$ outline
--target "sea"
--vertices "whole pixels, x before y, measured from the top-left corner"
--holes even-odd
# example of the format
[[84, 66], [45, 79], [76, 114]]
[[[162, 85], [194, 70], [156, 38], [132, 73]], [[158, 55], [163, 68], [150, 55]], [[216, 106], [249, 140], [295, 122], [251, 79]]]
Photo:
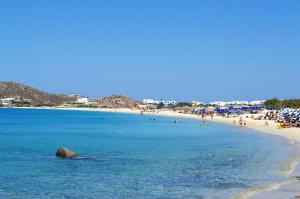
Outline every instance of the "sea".
[[[199, 120], [176, 118], [153, 115], [144, 115], [109, 112], [8, 108], [1, 108], [0, 113], [0, 198], [25, 199], [43, 198], [80, 199], [120, 199], [126, 198], [135, 199], [228, 199], [233, 198], [242, 192], [286, 179], [285, 170], [290, 167], [282, 166], [287, 164], [293, 156], [295, 150], [290, 142], [281, 138], [260, 133], [247, 128], [239, 128], [231, 125], [218, 123], [208, 120], [208, 124], [205, 128]], [[65, 147], [78, 153], [79, 157], [72, 159], [63, 159], [55, 157], [56, 150], [61, 147]]]

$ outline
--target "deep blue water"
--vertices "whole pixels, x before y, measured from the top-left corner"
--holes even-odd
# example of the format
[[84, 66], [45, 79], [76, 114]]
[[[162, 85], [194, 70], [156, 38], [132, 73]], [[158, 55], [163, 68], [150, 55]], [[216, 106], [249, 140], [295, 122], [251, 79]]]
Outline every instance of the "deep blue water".
[[[0, 198], [79, 198], [140, 198], [144, 199], [161, 198], [228, 198], [243, 190], [261, 185], [282, 178], [280, 174], [280, 167], [287, 159], [288, 154], [292, 151], [281, 139], [254, 132], [248, 129], [241, 129], [217, 123], [211, 123], [206, 127], [200, 126], [200, 121], [181, 119], [179, 124], [174, 124], [174, 118], [164, 117], [156, 117], [155, 121], [149, 121], [150, 116], [133, 115], [128, 114], [74, 111], [16, 109], [0, 109]], [[69, 148], [79, 153], [81, 160], [64, 159], [55, 158], [56, 149], [63, 146]]]

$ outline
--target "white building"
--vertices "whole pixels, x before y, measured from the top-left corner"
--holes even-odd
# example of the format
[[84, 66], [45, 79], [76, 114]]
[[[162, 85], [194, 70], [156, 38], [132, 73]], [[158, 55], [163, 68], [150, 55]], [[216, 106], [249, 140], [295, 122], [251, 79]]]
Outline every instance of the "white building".
[[77, 94], [75, 93], [71, 93], [67, 96], [72, 97], [81, 97]]
[[223, 107], [223, 106], [227, 106], [227, 103], [223, 101], [213, 101], [215, 102], [210, 102], [209, 105], [213, 105]]
[[202, 102], [196, 102], [197, 107], [198, 106], [207, 104], [206, 103]]
[[142, 100], [143, 104], [155, 104], [155, 100], [151, 99], [144, 99]]
[[259, 105], [264, 105], [262, 104], [266, 101], [264, 100], [258, 100], [254, 101], [250, 101], [249, 104], [250, 105], [256, 106]]
[[83, 97], [81, 97], [77, 99], [76, 102], [80, 104], [93, 104], [97, 103], [97, 100], [93, 98]]
[[12, 102], [16, 99], [12, 98], [4, 98], [0, 99], [0, 104], [6, 106], [12, 104]]
[[247, 101], [229, 101], [231, 102], [226, 102], [228, 106], [229, 105], [249, 105], [249, 102]]
[[141, 101], [145, 104], [157, 105], [162, 103], [167, 106], [170, 105], [176, 105], [176, 101], [170, 101], [158, 100], [148, 99], [144, 99]]
[[218, 101], [208, 103], [211, 105], [215, 105], [220, 107], [231, 106], [243, 106], [243, 105], [247, 106], [251, 105], [253, 106], [257, 105], [261, 105], [266, 101], [262, 100], [259, 100], [255, 101], [227, 101], [229, 102], [222, 101]]
[[204, 102], [196, 101], [192, 101], [192, 105], [198, 106], [202, 105], [206, 105], [205, 104]]
[[162, 103], [165, 105], [176, 105], [176, 101], [160, 101], [159, 104]]

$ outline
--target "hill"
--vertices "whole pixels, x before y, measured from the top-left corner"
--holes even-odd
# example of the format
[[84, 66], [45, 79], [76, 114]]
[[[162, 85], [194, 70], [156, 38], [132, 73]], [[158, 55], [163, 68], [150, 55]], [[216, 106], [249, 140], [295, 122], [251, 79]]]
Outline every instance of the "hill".
[[113, 108], [138, 108], [138, 103], [132, 99], [126, 96], [117, 95], [113, 95], [109, 97], [105, 97], [98, 100], [98, 107]]
[[0, 82], [0, 98], [15, 98], [16, 103], [17, 102], [27, 102], [31, 105], [33, 106], [46, 105], [59, 105], [75, 101], [75, 98], [73, 98], [61, 95], [47, 93], [23, 84], [11, 82]]
[[[78, 106], [77, 99], [80, 97], [70, 97], [62, 95], [52, 94], [44, 92], [26, 85], [18, 83], [10, 82], [0, 82], [0, 99], [7, 98], [14, 98], [13, 105], [18, 106], [30, 105], [33, 106], [56, 106], [66, 104], [73, 106]], [[116, 95], [111, 95], [113, 96], [96, 99], [97, 103], [93, 105], [93, 107], [112, 108], [138, 108], [138, 103], [132, 99], [126, 96]], [[86, 105], [82, 104], [81, 106], [89, 106], [91, 105]]]

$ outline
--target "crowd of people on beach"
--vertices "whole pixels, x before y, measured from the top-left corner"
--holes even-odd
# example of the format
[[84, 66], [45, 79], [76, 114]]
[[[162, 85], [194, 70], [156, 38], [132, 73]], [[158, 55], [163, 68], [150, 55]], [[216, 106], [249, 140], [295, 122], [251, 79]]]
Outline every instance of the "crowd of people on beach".
[[[207, 117], [211, 117], [213, 119], [213, 115], [217, 115], [228, 118], [237, 118], [239, 117], [239, 125], [242, 126], [246, 126], [246, 119], [244, 119], [240, 116], [245, 114], [247, 115], [246, 118], [250, 117], [247, 114], [251, 115], [251, 118], [255, 120], [265, 120], [265, 125], [269, 125], [269, 121], [274, 121], [279, 124], [276, 127], [281, 128], [300, 127], [300, 109], [296, 109], [286, 108], [282, 110], [267, 110], [262, 107], [241, 107], [239, 108], [216, 108], [213, 110], [208, 110], [203, 109], [196, 111], [192, 111], [192, 113], [197, 114], [201, 113], [200, 114], [202, 118], [202, 120]], [[236, 123], [236, 120], [234, 119], [233, 122]]]
[[300, 127], [300, 109], [284, 109], [280, 114], [280, 115], [276, 120], [277, 123], [279, 123], [279, 128], [294, 127]]
[[266, 121], [272, 120], [279, 124], [276, 126], [279, 128], [299, 127], [300, 127], [300, 110], [298, 109], [293, 109], [287, 108], [280, 111], [276, 110], [277, 111], [267, 111], [264, 115], [260, 115], [256, 117], [253, 118], [256, 120], [266, 120], [265, 123], [267, 126], [268, 122]]
[[[268, 110], [264, 107], [237, 107], [239, 108], [233, 107], [210, 107], [208, 108], [175, 110], [172, 111], [176, 111], [179, 113], [187, 114], [191, 114], [200, 116], [202, 120], [201, 125], [205, 127], [207, 124], [207, 118], [212, 119], [216, 116], [220, 116], [226, 118], [233, 118], [233, 122], [235, 125], [238, 121], [239, 126], [243, 127], [247, 125], [247, 118], [255, 120], [263, 120], [265, 125], [268, 126], [271, 120], [277, 123], [277, 128], [286, 128], [295, 127], [300, 128], [300, 109], [295, 109], [287, 108], [280, 110]], [[179, 123], [179, 121], [175, 119], [174, 123]]]

